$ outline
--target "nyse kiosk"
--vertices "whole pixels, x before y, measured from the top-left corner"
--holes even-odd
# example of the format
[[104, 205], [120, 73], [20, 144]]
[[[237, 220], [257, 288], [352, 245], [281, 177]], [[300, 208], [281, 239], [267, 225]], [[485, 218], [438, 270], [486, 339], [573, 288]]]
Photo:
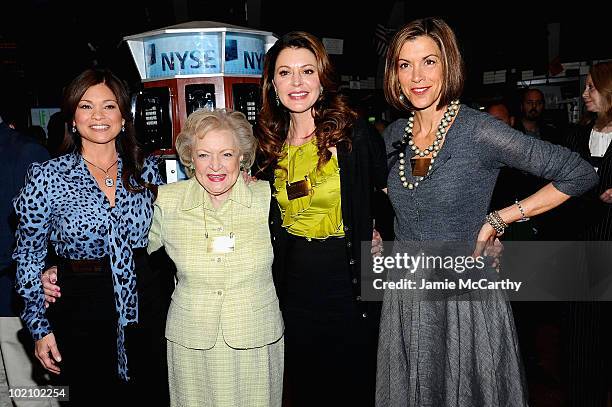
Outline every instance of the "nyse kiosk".
[[243, 112], [253, 125], [260, 107], [260, 79], [262, 74], [264, 53], [272, 46], [276, 39], [272, 33], [243, 27], [208, 21], [198, 21], [185, 23], [125, 37], [145, 88], [133, 96], [132, 107], [139, 140], [149, 151], [157, 151], [166, 158], [166, 173], [169, 183], [181, 177], [174, 150], [174, 142], [188, 115], [198, 109], [227, 108]]

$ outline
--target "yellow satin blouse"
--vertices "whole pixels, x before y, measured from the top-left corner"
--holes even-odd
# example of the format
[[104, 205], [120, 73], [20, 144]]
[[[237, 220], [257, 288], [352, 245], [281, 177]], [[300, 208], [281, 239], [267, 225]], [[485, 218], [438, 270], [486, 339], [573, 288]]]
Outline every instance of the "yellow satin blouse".
[[[284, 227], [293, 235], [315, 239], [324, 239], [330, 237], [343, 237], [344, 235], [341, 207], [340, 180], [340, 170], [337, 157], [333, 156], [321, 169], [317, 171], [318, 157], [317, 153], [316, 138], [300, 146], [290, 146], [286, 144], [283, 148], [284, 157], [278, 162], [278, 167], [275, 171], [274, 185], [275, 189], [275, 196], [280, 207]], [[291, 200], [288, 199], [286, 185], [288, 173], [291, 183], [302, 180], [308, 174], [312, 187], [309, 195]]]

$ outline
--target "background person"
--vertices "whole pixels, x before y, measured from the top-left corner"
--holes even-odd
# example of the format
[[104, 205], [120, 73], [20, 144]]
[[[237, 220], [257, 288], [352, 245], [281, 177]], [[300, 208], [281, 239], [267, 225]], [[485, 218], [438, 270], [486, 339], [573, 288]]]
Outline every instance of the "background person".
[[490, 103], [485, 109], [485, 112], [498, 119], [510, 126], [513, 127], [515, 122], [515, 117], [511, 114], [510, 110], [505, 102], [500, 101]]
[[[3, 176], [3, 181], [0, 186], [0, 357], [5, 374], [8, 386], [14, 388], [21, 388], [47, 384], [33, 364], [30, 355], [33, 344], [27, 334], [19, 317], [22, 306], [15, 291], [15, 264], [11, 257], [15, 241], [15, 217], [12, 201], [23, 185], [27, 169], [34, 162], [40, 163], [49, 159], [49, 154], [37, 141], [17, 132], [12, 128], [11, 109], [4, 105], [9, 101], [4, 100], [0, 102], [0, 164], [0, 172]], [[57, 405], [56, 400], [14, 400], [16, 407]]]
[[592, 220], [588, 226], [588, 240], [611, 240], [612, 232], [612, 148], [610, 147], [612, 139], [612, 62], [606, 62], [592, 65], [586, 80], [585, 90], [582, 95], [587, 113], [581, 126], [575, 127], [568, 137], [568, 146], [579, 153], [593, 165], [599, 176], [599, 183], [594, 193], [598, 196], [592, 200], [594, 209]]
[[[570, 130], [567, 139], [568, 146], [590, 162], [599, 174], [599, 184], [583, 197], [576, 200], [566, 219], [565, 226], [581, 239], [589, 241], [589, 278], [593, 281], [607, 281], [609, 276], [612, 230], [612, 62], [604, 62], [593, 65], [589, 70], [582, 96], [587, 111], [580, 124]], [[571, 403], [589, 406], [603, 405], [612, 395], [612, 379], [609, 372], [612, 365], [612, 356], [608, 345], [612, 336], [608, 319], [611, 310], [606, 302], [574, 302], [569, 304], [569, 378]]]
[[521, 117], [516, 121], [515, 126], [516, 129], [528, 135], [556, 144], [561, 144], [562, 140], [560, 131], [544, 122], [543, 115], [545, 108], [545, 97], [541, 90], [534, 88], [527, 88], [522, 91], [522, 94], [520, 107]]

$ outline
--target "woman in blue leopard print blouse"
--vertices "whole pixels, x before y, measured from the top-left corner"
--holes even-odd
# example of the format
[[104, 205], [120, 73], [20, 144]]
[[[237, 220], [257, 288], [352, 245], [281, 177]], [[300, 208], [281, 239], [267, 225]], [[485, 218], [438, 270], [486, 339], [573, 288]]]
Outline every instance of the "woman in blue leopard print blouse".
[[[56, 385], [70, 385], [70, 401], [86, 403], [90, 396], [97, 402], [106, 397], [116, 400], [122, 396], [140, 399], [144, 388], [159, 403], [164, 404], [167, 394], [163, 332], [167, 303], [162, 294], [164, 277], [151, 271], [145, 251], [152, 215], [156, 188], [162, 181], [154, 158], [146, 158], [137, 145], [130, 113], [129, 94], [120, 80], [109, 71], [91, 69], [82, 73], [66, 88], [63, 107], [74, 144], [74, 151], [41, 164], [33, 164], [29, 170], [26, 184], [13, 202], [18, 218], [17, 243], [13, 257], [17, 263], [17, 290], [26, 302], [22, 317], [34, 338], [36, 356], [47, 370], [55, 374]], [[46, 264], [57, 265], [63, 300], [46, 309], [40, 277]]]

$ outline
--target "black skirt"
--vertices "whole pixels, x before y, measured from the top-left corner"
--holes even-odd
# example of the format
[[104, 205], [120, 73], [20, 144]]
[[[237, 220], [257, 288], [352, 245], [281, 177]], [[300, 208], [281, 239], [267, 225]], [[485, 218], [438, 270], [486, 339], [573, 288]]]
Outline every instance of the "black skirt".
[[346, 243], [344, 238], [331, 238], [321, 241], [290, 237], [287, 252], [283, 314], [285, 325], [285, 357], [287, 393], [285, 397], [289, 398], [292, 406], [336, 406], [340, 405], [371, 406], [374, 402], [375, 364], [376, 357], [377, 325], [369, 318], [364, 318], [354, 297], [346, 252]]
[[115, 305], [111, 270], [108, 258], [100, 259], [100, 267], [93, 267], [91, 271], [84, 271], [67, 259], [57, 258], [58, 272], [58, 284], [61, 288], [62, 297], [48, 309], [47, 313], [62, 358], [60, 375], [53, 377], [54, 385], [70, 386], [70, 402], [66, 405], [90, 405], [111, 402], [115, 405], [128, 405], [134, 403], [166, 407], [169, 403], [164, 330], [170, 295], [173, 286], [172, 263], [164, 263], [165, 259], [152, 261], [143, 249], [134, 249], [134, 255], [139, 301], [139, 322], [128, 326], [125, 331], [125, 338], [128, 367], [129, 382], [125, 383], [117, 375], [117, 323], [118, 317]]

